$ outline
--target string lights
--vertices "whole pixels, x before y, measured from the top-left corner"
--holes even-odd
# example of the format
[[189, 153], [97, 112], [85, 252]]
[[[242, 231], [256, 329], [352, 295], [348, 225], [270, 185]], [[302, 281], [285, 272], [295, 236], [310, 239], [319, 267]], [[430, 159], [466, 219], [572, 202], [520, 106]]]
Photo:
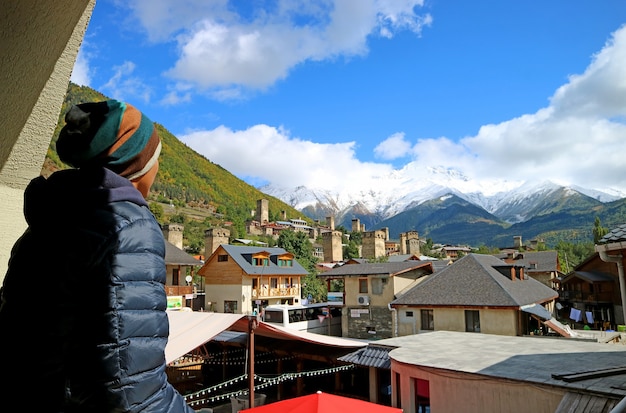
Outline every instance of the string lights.
[[[248, 394], [248, 390], [238, 390], [209, 397], [203, 397], [211, 393], [239, 382], [248, 379], [248, 373], [234, 378], [227, 381], [185, 396], [184, 397], [187, 403], [191, 407], [207, 403], [214, 403], [223, 400], [230, 400], [230, 398]], [[340, 366], [325, 369], [291, 373], [286, 373], [273, 377], [266, 377], [255, 375], [255, 380], [260, 382], [253, 387], [255, 391], [279, 384], [285, 381], [294, 380], [303, 377], [317, 376], [330, 374], [351, 369], [355, 367], [353, 364]]]

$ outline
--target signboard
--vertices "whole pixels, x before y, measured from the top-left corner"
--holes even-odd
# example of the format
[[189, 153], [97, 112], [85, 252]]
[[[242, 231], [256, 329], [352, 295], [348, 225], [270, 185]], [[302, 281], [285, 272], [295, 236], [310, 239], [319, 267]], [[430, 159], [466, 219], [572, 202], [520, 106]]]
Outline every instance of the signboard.
[[327, 302], [335, 304], [343, 304], [343, 292], [328, 292], [327, 295]]
[[350, 317], [353, 318], [360, 318], [361, 314], [369, 314], [369, 309], [365, 309], [353, 308], [351, 309], [350, 310]]
[[167, 308], [182, 308], [183, 306], [183, 296], [167, 296]]

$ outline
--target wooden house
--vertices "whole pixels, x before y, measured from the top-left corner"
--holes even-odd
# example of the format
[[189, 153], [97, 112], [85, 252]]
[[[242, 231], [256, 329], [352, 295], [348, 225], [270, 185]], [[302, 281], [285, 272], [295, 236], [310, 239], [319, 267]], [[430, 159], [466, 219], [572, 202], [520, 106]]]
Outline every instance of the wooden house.
[[302, 280], [307, 274], [306, 269], [299, 264], [293, 254], [281, 248], [238, 246], [222, 244], [207, 258], [203, 266], [198, 270], [198, 274], [204, 277], [206, 300], [206, 308], [211, 311], [244, 314], [251, 314], [270, 304], [296, 304], [300, 302]]

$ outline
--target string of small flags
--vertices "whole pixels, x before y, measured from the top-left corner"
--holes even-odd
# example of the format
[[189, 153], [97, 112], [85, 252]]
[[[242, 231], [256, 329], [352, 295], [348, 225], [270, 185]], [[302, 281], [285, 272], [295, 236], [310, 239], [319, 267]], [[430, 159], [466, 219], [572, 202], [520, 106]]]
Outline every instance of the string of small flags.
[[[217, 402], [223, 400], [229, 400], [230, 398], [248, 394], [248, 390], [240, 390], [214, 396], [203, 398], [201, 397], [223, 387], [227, 387], [235, 383], [248, 378], [248, 374], [245, 374], [228, 381], [184, 396], [187, 403], [192, 407], [198, 405]], [[254, 386], [254, 391], [280, 384], [285, 381], [292, 380], [303, 377], [307, 377], [330, 374], [354, 368], [355, 366], [351, 364], [326, 369], [293, 373], [287, 373], [274, 377], [263, 377], [255, 374], [255, 380], [259, 380], [261, 383]]]

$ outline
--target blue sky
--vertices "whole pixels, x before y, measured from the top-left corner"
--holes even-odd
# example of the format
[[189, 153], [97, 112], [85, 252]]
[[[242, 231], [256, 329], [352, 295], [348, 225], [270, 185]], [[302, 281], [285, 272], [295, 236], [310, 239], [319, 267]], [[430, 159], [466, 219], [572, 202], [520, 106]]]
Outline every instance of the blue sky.
[[89, 86], [111, 97], [128, 101], [207, 158], [254, 185], [269, 183], [284, 187], [324, 187], [338, 191], [353, 188], [366, 191], [371, 180], [381, 176], [420, 177], [428, 167], [463, 173], [469, 181], [500, 188], [544, 180], [626, 194], [626, 2], [622, 0], [584, 1], [580, 0], [530, 0], [523, 2], [447, 0], [323, 0], [317, 1], [97, 0], [72, 76], [73, 82]]

